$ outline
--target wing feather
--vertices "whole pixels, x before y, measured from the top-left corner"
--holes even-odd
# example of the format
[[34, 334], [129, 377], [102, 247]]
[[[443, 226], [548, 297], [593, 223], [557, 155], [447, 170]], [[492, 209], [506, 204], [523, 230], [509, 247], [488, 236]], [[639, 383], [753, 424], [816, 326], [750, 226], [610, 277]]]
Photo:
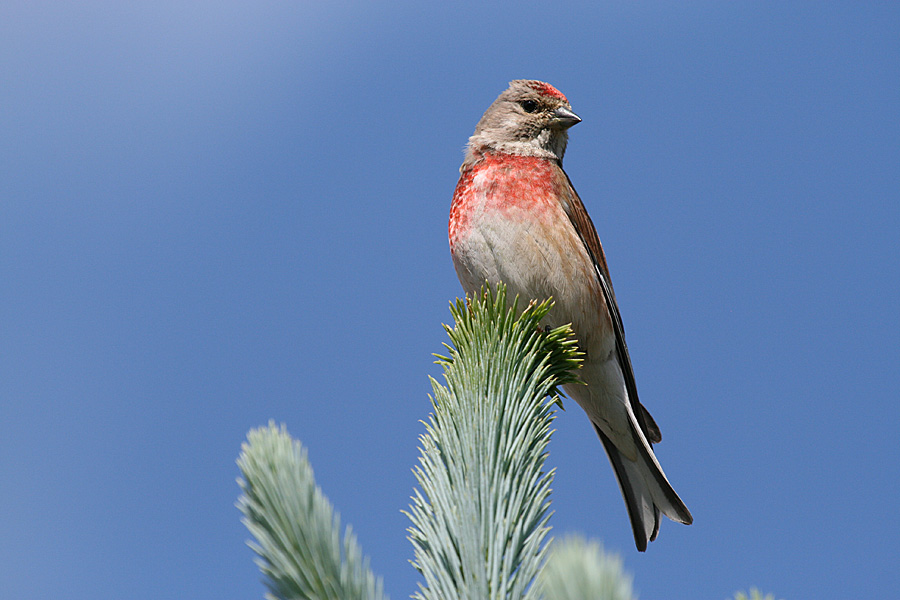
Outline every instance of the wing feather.
[[604, 252], [595, 228], [589, 215], [568, 176], [560, 165], [558, 170], [564, 180], [561, 190], [563, 208], [591, 257], [612, 322], [615, 335], [618, 362], [624, 378], [630, 404], [644, 435], [651, 444], [661, 442], [661, 433], [657, 425], [646, 409], [640, 404], [632, 365], [625, 338], [624, 328], [615, 297]]

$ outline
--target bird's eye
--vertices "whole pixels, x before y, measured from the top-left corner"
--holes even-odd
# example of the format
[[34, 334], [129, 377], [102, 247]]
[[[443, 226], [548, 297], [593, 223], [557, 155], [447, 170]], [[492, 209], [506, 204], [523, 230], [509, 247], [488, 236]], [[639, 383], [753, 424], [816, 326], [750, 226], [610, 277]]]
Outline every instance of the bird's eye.
[[523, 100], [520, 104], [525, 112], [529, 113], [533, 113], [537, 110], [538, 106], [537, 102], [533, 100]]

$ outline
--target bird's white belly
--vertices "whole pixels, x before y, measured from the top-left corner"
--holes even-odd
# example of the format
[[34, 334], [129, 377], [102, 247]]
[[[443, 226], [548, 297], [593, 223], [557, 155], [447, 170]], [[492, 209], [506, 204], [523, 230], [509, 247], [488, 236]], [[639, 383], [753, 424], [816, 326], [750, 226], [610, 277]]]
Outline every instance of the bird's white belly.
[[627, 395], [615, 351], [615, 335], [593, 263], [565, 213], [560, 208], [558, 218], [565, 219], [557, 224], [551, 219], [518, 219], [515, 214], [476, 219], [466, 237], [457, 240], [453, 254], [455, 268], [466, 292], [471, 295], [477, 293], [486, 282], [492, 287], [501, 281], [507, 285], [509, 302], [518, 294], [520, 309], [531, 299], [542, 300], [552, 297], [555, 303], [544, 324], [554, 327], [571, 322], [580, 348], [586, 355], [580, 377], [588, 386], [578, 384], [566, 386], [566, 391], [609, 436], [623, 445], [627, 456], [633, 457], [635, 452], [628, 428]]
[[453, 256], [456, 272], [467, 293], [477, 292], [487, 282], [493, 287], [500, 281], [507, 285], [509, 299], [519, 296], [520, 303], [552, 297], [555, 303], [545, 323], [553, 327], [571, 322], [583, 351], [608, 355], [614, 348], [611, 326], [593, 263], [565, 213], [559, 208], [556, 214], [534, 219], [514, 212], [502, 215], [478, 213], [468, 236], [457, 241]]

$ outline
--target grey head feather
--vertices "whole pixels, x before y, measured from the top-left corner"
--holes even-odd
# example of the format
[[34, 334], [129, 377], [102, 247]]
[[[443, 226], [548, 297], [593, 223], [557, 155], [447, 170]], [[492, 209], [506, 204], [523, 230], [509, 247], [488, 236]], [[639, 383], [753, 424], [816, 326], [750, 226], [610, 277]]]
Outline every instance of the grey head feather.
[[568, 128], [582, 120], [572, 111], [567, 98], [552, 86], [543, 82], [534, 80], [515, 80], [490, 106], [477, 124], [474, 134], [470, 138], [463, 167], [477, 160], [477, 154], [487, 151], [552, 159], [562, 161], [568, 140]]

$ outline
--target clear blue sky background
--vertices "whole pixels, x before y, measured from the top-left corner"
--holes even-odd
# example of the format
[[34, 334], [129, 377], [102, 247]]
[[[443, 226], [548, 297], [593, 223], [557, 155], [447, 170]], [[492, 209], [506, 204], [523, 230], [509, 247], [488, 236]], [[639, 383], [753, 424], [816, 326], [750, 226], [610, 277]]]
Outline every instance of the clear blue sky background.
[[560, 415], [552, 445], [554, 533], [582, 532], [622, 554], [642, 598], [719, 600], [754, 585], [790, 600], [892, 597], [900, 586], [900, 460], [898, 390], [900, 383], [900, 8], [891, 2], [596, 2], [566, 3], [54, 2], [6, 0], [0, 11], [0, 597], [27, 598], [258, 598], [264, 593], [236, 508], [236, 457], [247, 430], [275, 418], [306, 444], [321, 486], [354, 529], [393, 598], [404, 598], [416, 588], [405, 516], [427, 399], [451, 299], [460, 293], [447, 248], [446, 219], [463, 147], [483, 111], [512, 78], [540, 78], [560, 87], [584, 122], [573, 129], [565, 166], [604, 240], [643, 400], [664, 429], [659, 459], [696, 518], [691, 528], [664, 521], [659, 538], [643, 556], [635, 551], [622, 500], [602, 448], [577, 406]]

